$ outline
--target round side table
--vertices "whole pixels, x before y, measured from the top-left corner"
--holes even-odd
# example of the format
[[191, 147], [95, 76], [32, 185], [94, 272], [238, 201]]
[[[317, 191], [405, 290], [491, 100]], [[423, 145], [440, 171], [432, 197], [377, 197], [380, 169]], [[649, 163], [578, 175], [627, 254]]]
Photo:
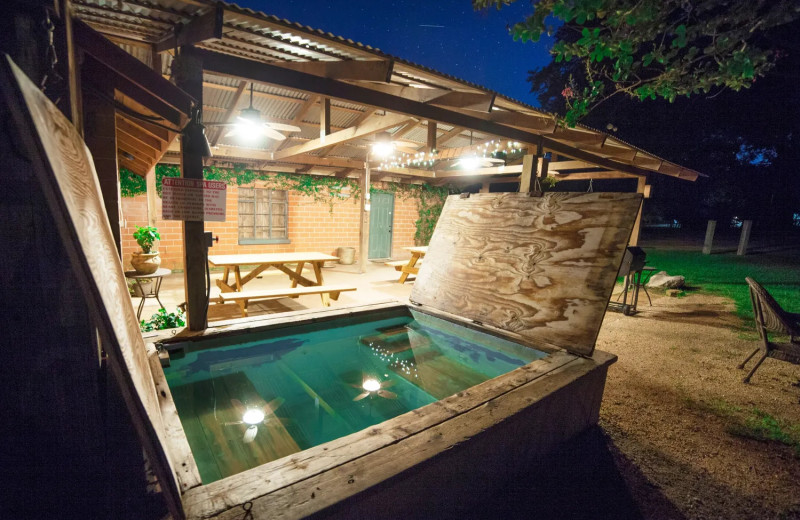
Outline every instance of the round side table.
[[[141, 274], [135, 271], [127, 271], [124, 273], [126, 278], [135, 280], [142, 296], [137, 311], [137, 321], [140, 321], [143, 308], [147, 298], [155, 298], [163, 309], [165, 307], [159, 298], [159, 292], [163, 277], [167, 275], [171, 274], [171, 270], [166, 268], [159, 268], [154, 273], [148, 274]], [[142, 282], [144, 280], [154, 280], [149, 291], [145, 291]]]

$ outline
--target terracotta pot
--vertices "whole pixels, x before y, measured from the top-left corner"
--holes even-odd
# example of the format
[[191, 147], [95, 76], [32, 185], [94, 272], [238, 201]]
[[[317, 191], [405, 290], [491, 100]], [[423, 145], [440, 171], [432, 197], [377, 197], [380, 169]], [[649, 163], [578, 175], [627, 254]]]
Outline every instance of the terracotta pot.
[[161, 261], [158, 252], [151, 253], [133, 252], [131, 259], [131, 264], [138, 274], [153, 274], [160, 266]]

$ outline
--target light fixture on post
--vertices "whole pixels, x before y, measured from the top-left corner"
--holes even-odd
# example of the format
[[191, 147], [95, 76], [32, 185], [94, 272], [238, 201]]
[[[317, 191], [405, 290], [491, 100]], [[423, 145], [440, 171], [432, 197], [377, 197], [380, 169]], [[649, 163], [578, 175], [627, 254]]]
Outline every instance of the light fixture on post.
[[184, 128], [182, 132], [186, 148], [189, 153], [200, 155], [202, 157], [207, 158], [213, 156], [205, 133], [205, 127], [200, 121], [200, 112], [199, 107], [193, 107], [190, 121]]
[[267, 121], [262, 120], [260, 110], [254, 108], [253, 103], [254, 89], [252, 81], [250, 87], [250, 101], [248, 107], [241, 110], [234, 123], [208, 123], [207, 126], [229, 126], [234, 127], [224, 137], [232, 137], [234, 136], [241, 137], [247, 140], [253, 140], [265, 136], [280, 141], [286, 140], [286, 136], [280, 132], [297, 132], [302, 131], [298, 126]]

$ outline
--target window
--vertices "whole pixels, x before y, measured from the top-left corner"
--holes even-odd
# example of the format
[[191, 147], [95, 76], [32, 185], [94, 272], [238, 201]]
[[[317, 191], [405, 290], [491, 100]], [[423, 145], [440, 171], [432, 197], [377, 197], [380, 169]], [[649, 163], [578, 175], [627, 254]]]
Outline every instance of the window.
[[287, 191], [258, 188], [239, 188], [238, 215], [239, 244], [256, 244], [289, 243], [288, 234], [288, 196]]

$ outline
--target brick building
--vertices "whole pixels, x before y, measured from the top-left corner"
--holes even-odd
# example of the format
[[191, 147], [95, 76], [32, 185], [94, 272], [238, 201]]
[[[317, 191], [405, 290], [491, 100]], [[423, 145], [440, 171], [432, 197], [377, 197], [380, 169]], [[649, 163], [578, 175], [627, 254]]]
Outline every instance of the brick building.
[[[338, 247], [352, 247], [356, 249], [356, 259], [359, 253], [359, 221], [360, 211], [358, 200], [352, 197], [329, 204], [317, 201], [311, 197], [289, 190], [285, 194], [287, 199], [285, 225], [285, 237], [266, 239], [257, 244], [247, 237], [247, 223], [245, 218], [240, 218], [239, 207], [241, 200], [240, 193], [251, 188], [269, 190], [268, 185], [262, 180], [246, 186], [228, 186], [226, 193], [226, 222], [206, 222], [206, 229], [220, 240], [214, 244], [213, 254], [271, 253], [305, 251], [314, 251], [335, 255]], [[415, 223], [418, 218], [418, 201], [413, 198], [406, 198], [395, 195], [392, 215], [391, 252], [389, 256], [396, 257], [408, 256], [402, 248], [414, 245]], [[183, 269], [183, 247], [181, 221], [161, 220], [161, 199], [156, 195], [154, 225], [158, 228], [161, 238], [158, 245], [162, 266], [174, 269]], [[147, 196], [143, 194], [132, 197], [121, 198], [122, 224], [122, 249], [123, 261], [128, 263], [132, 253], [140, 249], [133, 237], [136, 226], [148, 226], [148, 211]], [[386, 187], [383, 182], [372, 183], [372, 188], [380, 190]]]

